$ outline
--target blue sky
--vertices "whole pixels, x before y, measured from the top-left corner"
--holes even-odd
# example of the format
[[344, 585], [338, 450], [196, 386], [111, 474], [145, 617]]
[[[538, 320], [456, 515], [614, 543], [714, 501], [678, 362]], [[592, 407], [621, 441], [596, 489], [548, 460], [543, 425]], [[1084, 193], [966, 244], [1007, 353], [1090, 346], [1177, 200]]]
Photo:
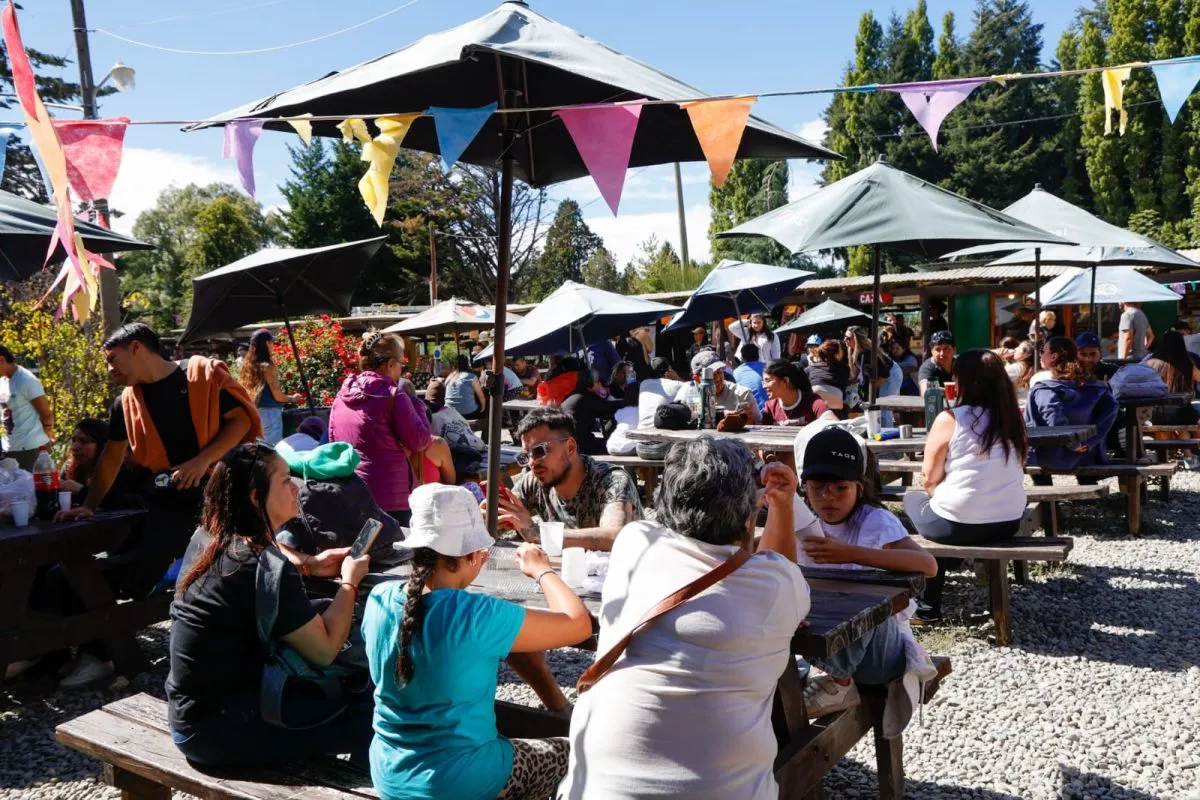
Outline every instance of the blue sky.
[[[852, 53], [858, 18], [869, 8], [880, 18], [909, 9], [911, 3], [886, 4], [847, 0], [740, 0], [734, 3], [711, 0], [530, 0], [533, 9], [712, 93], [761, 92], [835, 85]], [[137, 91], [102, 98], [100, 116], [124, 115], [136, 119], [199, 119], [396, 49], [421, 36], [459, 24], [494, 8], [494, 0], [418, 0], [400, 11], [365, 27], [316, 43], [268, 53], [235, 56], [185, 55], [144, 48], [94, 31], [91, 36], [92, 62], [98, 80], [118, 58], [137, 69]], [[264, 48], [305, 40], [362, 22], [412, 0], [215, 0], [209, 4], [156, 0], [93, 0], [88, 4], [88, 27], [169, 48], [218, 51]], [[168, 184], [222, 180], [237, 184], [232, 162], [222, 161], [220, 131], [182, 133], [176, 126], [133, 126], [127, 134], [125, 157], [112, 201], [128, 215], [114, 224], [124, 231]], [[630, 172], [618, 217], [614, 219], [588, 178], [554, 187], [554, 198], [573, 197], [585, 206], [584, 216], [624, 264], [649, 233], [678, 244], [672, 168], [665, 166]], [[19, 16], [26, 45], [75, 59], [69, 0], [28, 0]], [[283, 202], [276, 187], [287, 177], [290, 135], [265, 132], [254, 154], [259, 200], [268, 207]], [[821, 133], [820, 115], [828, 96], [763, 99], [753, 113], [813, 138]], [[692, 257], [707, 256], [707, 167], [697, 164], [684, 166], [685, 197]], [[1035, 20], [1045, 25], [1046, 59], [1072, 16], [1075, 4], [1066, 0], [1033, 0]], [[937, 31], [944, 11], [954, 10], [960, 35], [969, 30], [973, 0], [930, 0], [930, 17]], [[793, 197], [805, 191], [819, 166], [796, 161], [792, 166]]]

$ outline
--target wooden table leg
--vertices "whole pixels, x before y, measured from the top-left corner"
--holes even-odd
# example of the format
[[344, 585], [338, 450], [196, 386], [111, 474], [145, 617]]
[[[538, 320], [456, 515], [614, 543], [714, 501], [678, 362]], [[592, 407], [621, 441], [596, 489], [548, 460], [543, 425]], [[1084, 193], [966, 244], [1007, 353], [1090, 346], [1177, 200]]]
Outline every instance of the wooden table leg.
[[[82, 561], [76, 560], [61, 563], [69, 583], [81, 602], [87, 610], [97, 610], [116, 605], [116, 599], [104, 576], [98, 559], [90, 558]], [[133, 675], [146, 670], [149, 664], [134, 635], [130, 634], [103, 639], [109, 657], [113, 662], [117, 674]]]
[[130, 772], [112, 764], [103, 764], [103, 775], [105, 783], [121, 791], [122, 800], [171, 800], [171, 788], [156, 783], [135, 773]]
[[[0, 575], [0, 630], [21, 630], [31, 597], [31, 594], [36, 572], [33, 566], [19, 562], [8, 566], [13, 568]], [[1, 680], [11, 659], [7, 652], [0, 651], [0, 678]]]
[[996, 645], [1007, 646], [1011, 640], [1011, 629], [1010, 625], [1011, 615], [1011, 598], [1008, 577], [1008, 560], [986, 560], [989, 582], [989, 595], [992, 615], [996, 629]]
[[1140, 535], [1140, 519], [1142, 503], [1142, 487], [1144, 480], [1139, 474], [1121, 478], [1122, 489], [1126, 492], [1127, 500], [1128, 531], [1132, 535]]
[[903, 800], [905, 787], [902, 738], [900, 736], [890, 739], [885, 738], [883, 734], [883, 718], [887, 694], [871, 692], [862, 695], [862, 702], [867, 704], [871, 719], [874, 739], [879, 787], [879, 797], [883, 800]]

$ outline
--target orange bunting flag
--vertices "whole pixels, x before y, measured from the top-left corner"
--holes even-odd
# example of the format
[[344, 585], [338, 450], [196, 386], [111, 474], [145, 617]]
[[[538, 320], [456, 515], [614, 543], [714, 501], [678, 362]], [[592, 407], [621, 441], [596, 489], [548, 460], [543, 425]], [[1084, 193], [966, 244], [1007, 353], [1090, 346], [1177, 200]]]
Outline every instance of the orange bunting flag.
[[75, 292], [84, 296], [72, 304], [77, 318], [86, 319], [91, 303], [88, 293], [93, 284], [84, 273], [84, 263], [78, 250], [69, 190], [67, 159], [51, 118], [37, 92], [33, 69], [21, 39], [14, 3], [10, 0], [0, 13], [0, 21], [13, 81], [34, 147], [44, 163], [51, 187], [58, 220], [56, 236], [66, 253], [72, 280], [68, 281], [61, 308], [64, 312], [72, 302]]
[[698, 101], [680, 104], [687, 112], [702, 150], [709, 165], [714, 185], [721, 188], [726, 179], [737, 153], [752, 105], [757, 101], [756, 96], [730, 99]]

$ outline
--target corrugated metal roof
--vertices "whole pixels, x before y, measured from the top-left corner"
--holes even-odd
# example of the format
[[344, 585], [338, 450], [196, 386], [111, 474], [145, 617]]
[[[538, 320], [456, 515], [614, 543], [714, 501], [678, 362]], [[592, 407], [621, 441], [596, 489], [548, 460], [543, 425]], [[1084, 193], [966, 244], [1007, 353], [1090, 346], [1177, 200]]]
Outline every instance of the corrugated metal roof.
[[1177, 251], [1186, 258], [1191, 259], [1189, 260], [1200, 262], [1200, 247], [1195, 249], [1182, 249]]

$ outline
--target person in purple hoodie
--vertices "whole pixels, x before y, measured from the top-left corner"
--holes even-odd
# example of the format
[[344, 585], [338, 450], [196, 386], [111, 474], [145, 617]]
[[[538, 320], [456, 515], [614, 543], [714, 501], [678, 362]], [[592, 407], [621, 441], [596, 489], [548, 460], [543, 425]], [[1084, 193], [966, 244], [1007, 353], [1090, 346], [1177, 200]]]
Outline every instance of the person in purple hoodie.
[[371, 330], [364, 334], [359, 353], [360, 373], [347, 378], [339, 390], [331, 410], [329, 424], [329, 440], [349, 442], [359, 453], [362, 459], [355, 471], [367, 484], [378, 505], [405, 526], [410, 522], [409, 493], [419, 482], [410, 466], [409, 455], [427, 449], [432, 440], [423, 402], [417, 397], [412, 382], [402, 378], [403, 362], [403, 345], [398, 336]]
[[[1030, 450], [1028, 463], [1054, 469], [1069, 469], [1108, 462], [1105, 444], [1106, 437], [1116, 418], [1118, 405], [1106, 383], [1088, 378], [1078, 362], [1076, 344], [1067, 337], [1052, 337], [1043, 345], [1040, 365], [1051, 373], [1051, 377], [1033, 385], [1029, 392], [1024, 414], [1027, 427], [1041, 427], [1075, 425], [1091, 425], [1095, 427], [1094, 435], [1075, 445], [1038, 447]], [[1050, 476], [1035, 476], [1034, 482], [1042, 485], [1051, 483]]]

